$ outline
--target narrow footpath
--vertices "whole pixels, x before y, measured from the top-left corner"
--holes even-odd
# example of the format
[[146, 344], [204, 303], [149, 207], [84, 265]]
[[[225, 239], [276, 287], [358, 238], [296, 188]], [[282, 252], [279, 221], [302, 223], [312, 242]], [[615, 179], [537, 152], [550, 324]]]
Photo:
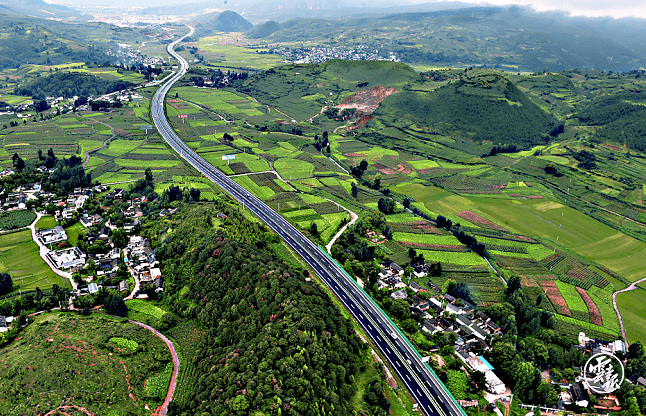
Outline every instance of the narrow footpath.
[[96, 148], [89, 150], [88, 151], [84, 153], [85, 157], [85, 160], [82, 165], [84, 169], [85, 168], [90, 159], [90, 154], [101, 149], [107, 145], [116, 135], [115, 129], [111, 126], [103, 122], [101, 122], [93, 118], [89, 119], [92, 120], [109, 128], [110, 128], [112, 134], [109, 138], [104, 141], [102, 145]]
[[129, 320], [129, 322], [149, 330], [166, 344], [171, 353], [173, 361], [173, 370], [168, 390], [163, 404], [152, 413], [155, 415], [166, 416], [167, 412], [168, 406], [172, 400], [176, 386], [180, 362], [176, 351], [172, 342], [157, 330], [147, 325], [137, 321]]

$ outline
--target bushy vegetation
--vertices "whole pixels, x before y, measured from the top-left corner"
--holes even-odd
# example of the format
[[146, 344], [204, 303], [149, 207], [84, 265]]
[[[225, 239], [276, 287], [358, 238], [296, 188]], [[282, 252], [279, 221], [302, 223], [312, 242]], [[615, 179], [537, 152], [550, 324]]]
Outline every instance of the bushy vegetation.
[[34, 97], [36, 99], [43, 99], [49, 96], [69, 98], [76, 96], [80, 97], [97, 96], [129, 88], [135, 85], [131, 83], [123, 81], [112, 81], [101, 78], [91, 74], [78, 72], [57, 72], [47, 76], [37, 78], [15, 89], [15, 94]]
[[484, 140], [522, 147], [526, 147], [550, 141], [551, 133], [555, 134], [559, 131], [557, 121], [532, 102], [502, 75], [473, 76], [467, 72], [445, 86], [431, 92], [403, 91], [386, 98], [375, 114], [383, 118], [385, 123], [394, 125], [407, 124], [418, 124], [442, 134], [450, 134], [480, 142]]
[[[348, 402], [354, 391], [350, 384], [359, 367], [358, 355], [362, 347], [349, 321], [341, 316], [337, 308], [319, 287], [305, 281], [302, 272], [291, 269], [275, 257], [267, 244], [276, 239], [265, 227], [244, 219], [238, 212], [220, 203], [214, 209], [199, 205], [176, 215], [173, 234], [167, 236], [158, 253], [163, 262], [166, 279], [165, 292], [172, 295], [171, 310], [181, 317], [193, 317], [210, 329], [206, 344], [193, 359], [199, 369], [192, 384], [194, 394], [183, 403], [174, 403], [171, 414], [200, 411], [219, 414], [228, 411], [270, 410], [279, 407], [286, 414], [313, 414], [321, 406], [335, 414], [352, 414]], [[228, 214], [222, 229], [217, 230], [211, 225], [217, 211]], [[179, 298], [177, 290], [186, 284], [188, 290]]]

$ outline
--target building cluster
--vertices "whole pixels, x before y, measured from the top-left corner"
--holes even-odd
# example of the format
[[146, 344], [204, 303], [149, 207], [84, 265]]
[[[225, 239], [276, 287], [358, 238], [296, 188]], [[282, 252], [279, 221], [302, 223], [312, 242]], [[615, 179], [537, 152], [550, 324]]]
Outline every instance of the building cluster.
[[[422, 316], [423, 322], [421, 330], [430, 334], [443, 333], [454, 333], [456, 338], [454, 346], [456, 353], [469, 369], [485, 373], [486, 389], [493, 394], [504, 394], [507, 390], [506, 385], [495, 375], [493, 366], [478, 352], [489, 350], [489, 346], [493, 338], [502, 336], [501, 327], [488, 316], [464, 299], [458, 299], [448, 294], [443, 294], [441, 289], [429, 281], [426, 289], [413, 280], [408, 279], [408, 283], [403, 282], [404, 269], [395, 262], [388, 261], [381, 264], [381, 269], [377, 280], [379, 289], [386, 288], [392, 290], [390, 297], [394, 299], [407, 299], [411, 305], [411, 313]], [[430, 266], [424, 262], [413, 266], [413, 274], [418, 278], [426, 276]], [[422, 292], [430, 292], [432, 296], [417, 296]]]
[[[140, 205], [146, 201], [146, 196], [127, 201], [127, 207], [117, 212], [120, 219], [116, 221], [106, 220], [101, 215], [82, 212], [85, 201], [92, 196], [92, 188], [83, 189], [79, 188], [65, 198], [49, 201], [59, 208], [55, 219], [62, 220], [70, 218], [77, 211], [79, 223], [88, 231], [85, 241], [89, 247], [102, 240], [109, 250], [101, 253], [86, 253], [78, 247], [63, 246], [49, 251], [46, 256], [49, 261], [55, 268], [72, 273], [87, 271], [92, 264], [92, 276], [88, 277], [87, 282], [97, 277], [98, 283], [81, 284], [73, 295], [78, 296], [90, 294], [104, 287], [126, 292], [132, 289], [127, 280], [122, 280], [117, 284], [115, 280], [120, 276], [119, 272], [124, 263], [131, 277], [143, 286], [154, 285], [156, 292], [163, 292], [163, 280], [159, 264], [147, 238], [137, 235], [144, 213]], [[58, 225], [52, 229], [40, 230], [37, 235], [41, 243], [49, 247], [68, 240], [68, 236], [64, 228]], [[127, 247], [122, 250], [116, 247], [111, 238], [115, 230], [122, 230], [129, 236]], [[124, 203], [124, 189], [115, 189], [103, 196], [104, 199], [111, 199], [119, 203]], [[177, 209], [171, 209], [159, 215], [171, 215]], [[98, 193], [107, 190], [104, 186], [94, 188]], [[142, 291], [133, 295], [140, 297], [147, 297]]]
[[[77, 188], [65, 198], [55, 199], [50, 198], [45, 201], [47, 204], [51, 203], [58, 208], [55, 214], [55, 219], [58, 221], [66, 221], [73, 218], [74, 213], [81, 211], [85, 203], [90, 197], [92, 194], [93, 188]], [[94, 190], [100, 192], [100, 187]]]
[[283, 63], [294, 63], [298, 64], [305, 63], [321, 63], [331, 59], [354, 60], [370, 60], [399, 62], [399, 60], [394, 52], [390, 52], [387, 56], [383, 56], [378, 50], [370, 48], [364, 45], [358, 45], [353, 48], [343, 46], [327, 47], [288, 48], [286, 47], [274, 48], [268, 52], [277, 54], [285, 58]]
[[[41, 185], [37, 182], [32, 184], [26, 184], [18, 187], [7, 193], [7, 191], [4, 187], [0, 187], [0, 196], [3, 200], [1, 210], [5, 211], [25, 209], [28, 200], [35, 200], [40, 196], [44, 195], [41, 191]], [[15, 172], [9, 169], [4, 169], [0, 174], [0, 178], [14, 173]]]
[[151, 67], [166, 65], [167, 61], [161, 57], [150, 57], [141, 53], [138, 48], [127, 44], [119, 44], [119, 49], [109, 49], [106, 53], [109, 57], [116, 58], [115, 60], [127, 65], [140, 64], [146, 66], [153, 66]]

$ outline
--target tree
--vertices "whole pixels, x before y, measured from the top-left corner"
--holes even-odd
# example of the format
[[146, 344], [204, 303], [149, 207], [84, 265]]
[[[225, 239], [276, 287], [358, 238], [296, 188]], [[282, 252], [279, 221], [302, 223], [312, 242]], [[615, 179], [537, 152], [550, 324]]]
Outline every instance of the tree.
[[86, 270], [89, 275], [93, 275], [96, 272], [97, 268], [95, 261], [91, 258], [87, 261]]
[[13, 167], [19, 172], [20, 172], [24, 169], [25, 165], [25, 163], [23, 159], [16, 153], [12, 156]]
[[408, 255], [411, 260], [412, 261], [417, 255], [417, 253], [415, 249], [411, 247], [408, 251]]
[[351, 193], [353, 198], [357, 198], [358, 194], [358, 187], [356, 183], [354, 182], [352, 182], [351, 187]]
[[120, 295], [114, 294], [109, 295], [104, 304], [104, 308], [108, 314], [116, 315], [125, 317], [128, 313], [128, 309], [123, 299]]
[[312, 222], [310, 226], [310, 234], [317, 236], [318, 234], [318, 228], [316, 223], [314, 222]]
[[242, 414], [245, 410], [249, 408], [250, 404], [246, 398], [242, 395], [237, 395], [230, 403], [231, 409]]
[[13, 283], [11, 278], [9, 274], [7, 273], [3, 273], [1, 274], [0, 275], [0, 295], [3, 295], [8, 293], [12, 291], [13, 289]]
[[378, 173], [375, 175], [373, 188], [377, 190], [379, 190], [381, 187], [381, 183], [382, 175], [379, 173]]
[[122, 229], [117, 229], [112, 231], [112, 233], [111, 240], [114, 245], [119, 248], [123, 248], [126, 247], [127, 243], [127, 238], [124, 230]]
[[404, 208], [408, 209], [410, 206], [411, 200], [408, 198], [406, 198], [403, 200], [403, 204]]
[[404, 275], [408, 277], [412, 276], [414, 272], [414, 268], [412, 266], [408, 266], [405, 268]]
[[362, 160], [359, 165], [359, 169], [360, 169], [365, 172], [367, 170], [368, 166], [368, 162], [366, 160]]
[[153, 174], [151, 169], [150, 168], [146, 168], [145, 173], [145, 180], [148, 182], [152, 182], [153, 180]]
[[40, 160], [44, 160], [43, 153], [41, 149], [38, 149], [38, 159]]
[[507, 296], [511, 296], [515, 291], [520, 289], [521, 287], [521, 278], [518, 276], [514, 275], [509, 278], [507, 282], [507, 287], [505, 291], [505, 292]]
[[410, 318], [401, 322], [401, 326], [403, 330], [409, 333], [413, 333], [417, 332], [418, 328], [417, 323], [414, 319]]
[[393, 213], [395, 208], [395, 203], [392, 199], [388, 198], [380, 198], [378, 201], [378, 210], [387, 215]]
[[633, 359], [641, 359], [645, 354], [645, 349], [641, 341], [636, 341], [636, 342], [630, 345], [628, 349], [628, 358]]

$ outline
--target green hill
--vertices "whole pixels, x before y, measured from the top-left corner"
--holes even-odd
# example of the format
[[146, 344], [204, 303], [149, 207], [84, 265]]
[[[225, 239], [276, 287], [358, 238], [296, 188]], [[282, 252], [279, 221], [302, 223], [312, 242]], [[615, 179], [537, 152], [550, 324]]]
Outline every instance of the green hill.
[[515, 144], [522, 147], [545, 143], [557, 125], [557, 121], [533, 103], [506, 78], [500, 74], [463, 72], [459, 78], [451, 81], [446, 85], [430, 92], [422, 91], [404, 91], [386, 98], [374, 115], [385, 124], [404, 126], [415, 124], [440, 134], [469, 139], [475, 142], [491, 141], [495, 144]]
[[355, 61], [331, 60], [318, 65], [312, 64], [285, 65], [251, 76], [245, 80], [238, 81], [235, 88], [252, 96], [264, 103], [279, 108], [294, 118], [300, 120], [306, 119], [320, 112], [321, 108], [330, 100], [336, 104], [353, 93], [366, 87], [381, 86], [400, 88], [406, 84], [418, 80], [420, 76], [410, 67], [401, 63], [382, 61]]
[[635, 150], [646, 151], [646, 92], [634, 91], [632, 92], [623, 92], [608, 96], [600, 97], [578, 111], [576, 115], [581, 124], [601, 127], [593, 134], [593, 140], [598, 142], [611, 141]]
[[200, 16], [194, 20], [196, 23], [196, 31], [198, 36], [208, 36], [218, 32], [245, 32], [250, 30], [254, 25], [234, 11], [225, 11], [221, 13], [210, 13]]
[[18, 68], [24, 64], [53, 65], [64, 64], [72, 62], [105, 62], [112, 59], [105, 53], [109, 49], [118, 49], [117, 43], [140, 43], [146, 39], [140, 32], [127, 28], [121, 28], [103, 23], [71, 24], [29, 17], [5, 15], [0, 20], [0, 70], [6, 68]]
[[269, 21], [262, 24], [255, 26], [250, 30], [246, 33], [247, 37], [254, 39], [258, 39], [266, 37], [281, 29], [281, 25], [274, 21]]

